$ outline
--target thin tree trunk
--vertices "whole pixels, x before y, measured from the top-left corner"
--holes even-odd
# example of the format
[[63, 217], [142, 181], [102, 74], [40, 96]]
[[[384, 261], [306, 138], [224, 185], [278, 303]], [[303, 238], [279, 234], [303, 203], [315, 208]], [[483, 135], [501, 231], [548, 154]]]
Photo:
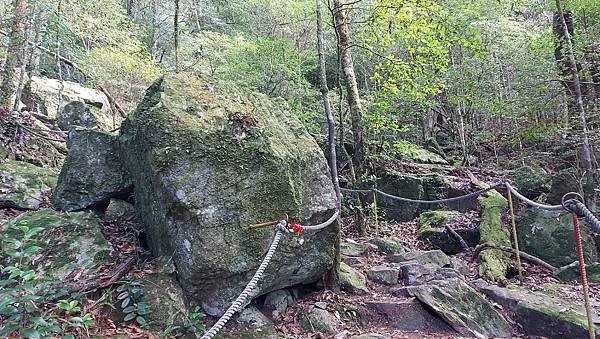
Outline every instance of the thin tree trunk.
[[15, 96], [14, 79], [14, 69], [23, 64], [23, 50], [25, 47], [24, 31], [25, 19], [25, 0], [14, 0], [14, 16], [9, 37], [9, 43], [7, 51], [7, 56], [2, 75], [2, 82], [0, 85], [0, 107], [11, 107], [14, 94]]
[[[363, 124], [362, 109], [354, 67], [353, 58], [351, 52], [352, 43], [346, 10], [343, 7], [343, 0], [334, 0], [334, 7], [333, 12], [335, 27], [338, 39], [338, 45], [343, 76], [347, 92], [347, 99], [351, 117], [351, 126], [353, 137], [354, 150], [352, 157], [356, 179], [361, 178], [365, 171], [366, 159], [366, 148], [364, 142], [364, 131]], [[358, 232], [360, 236], [366, 236], [366, 223], [362, 209], [359, 209], [357, 214], [358, 218], [357, 223]]]
[[[334, 186], [336, 197], [336, 208], [341, 211], [341, 197], [337, 170], [336, 153], [335, 130], [334, 120], [328, 95], [329, 89], [328, 90], [326, 68], [324, 56], [322, 20], [321, 5], [321, 0], [316, 0], [317, 26], [317, 45], [320, 73], [320, 89], [323, 99], [323, 105], [328, 124], [328, 143], [330, 150], [329, 157], [329, 161], [332, 180]], [[334, 246], [335, 253], [334, 264], [328, 275], [328, 282], [329, 288], [335, 292], [340, 291], [340, 284], [338, 271], [341, 260], [340, 251], [340, 220], [338, 217], [338, 221], [334, 227], [336, 227], [337, 239]]]
[[179, 0], [175, 0], [175, 4], [174, 23], [174, 35], [175, 67], [175, 71], [178, 72], [179, 70], [178, 58], [179, 32]]
[[555, 0], [557, 8], [559, 22], [562, 29], [562, 36], [565, 41], [567, 49], [568, 67], [573, 79], [572, 93], [575, 97], [575, 108], [578, 114], [582, 130], [582, 142], [583, 166], [588, 169], [592, 169], [597, 167], [589, 140], [589, 133], [587, 125], [585, 110], [580, 78], [578, 72], [578, 67], [575, 59], [571, 35], [566, 21], [561, 2], [561, 0]]

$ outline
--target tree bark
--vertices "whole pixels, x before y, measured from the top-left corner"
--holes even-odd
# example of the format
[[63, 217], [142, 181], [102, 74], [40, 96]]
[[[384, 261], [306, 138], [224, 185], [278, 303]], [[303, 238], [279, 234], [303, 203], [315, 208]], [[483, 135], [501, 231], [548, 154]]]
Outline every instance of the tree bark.
[[[351, 122], [351, 128], [353, 136], [353, 147], [352, 162], [355, 172], [355, 181], [360, 180], [365, 172], [366, 160], [366, 148], [364, 142], [364, 133], [362, 108], [354, 67], [353, 59], [351, 51], [352, 43], [349, 27], [347, 13], [342, 0], [334, 0], [334, 7], [333, 12], [335, 28], [338, 39], [339, 58], [341, 63], [342, 72], [347, 92], [347, 100], [350, 112]], [[357, 214], [357, 228], [360, 236], [366, 236], [366, 223], [362, 209], [360, 207]], [[359, 197], [359, 201], [363, 204]]]
[[[323, 41], [323, 25], [321, 9], [321, 0], [316, 0], [317, 26], [317, 45], [320, 73], [320, 89], [323, 99], [323, 105], [328, 124], [328, 144], [330, 149], [329, 158], [330, 171], [336, 195], [336, 208], [341, 211], [341, 197], [338, 178], [334, 120], [328, 95], [329, 90], [327, 83], [326, 65], [325, 63]], [[328, 275], [328, 286], [332, 291], [337, 292], [340, 290], [340, 284], [338, 271], [341, 260], [340, 249], [341, 236], [340, 231], [340, 217], [334, 227], [336, 228], [337, 238], [334, 247], [335, 253], [334, 264]]]
[[[582, 154], [583, 158], [582, 164], [585, 169], [593, 169], [597, 167], [596, 161], [590, 144], [584, 104], [582, 87], [579, 75], [579, 68], [574, 55], [573, 46], [571, 36], [573, 30], [572, 23], [572, 19], [567, 20], [561, 4], [561, 0], [555, 0], [557, 8], [555, 27], [554, 28], [556, 34], [563, 39], [566, 46], [566, 59], [562, 55], [563, 44], [560, 42], [555, 51], [556, 61], [565, 60], [565, 67], [571, 75], [573, 81], [567, 83], [568, 95], [574, 98], [574, 102], [572, 108], [578, 115], [582, 131]], [[569, 29], [568, 21], [572, 27]], [[568, 15], [569, 19], [572, 16]]]
[[14, 69], [22, 65], [23, 63], [23, 51], [25, 47], [24, 31], [25, 21], [25, 0], [14, 0], [14, 16], [11, 29], [9, 36], [9, 44], [7, 50], [7, 56], [2, 73], [2, 82], [0, 85], [0, 107], [12, 107], [12, 99], [15, 94], [14, 81]]

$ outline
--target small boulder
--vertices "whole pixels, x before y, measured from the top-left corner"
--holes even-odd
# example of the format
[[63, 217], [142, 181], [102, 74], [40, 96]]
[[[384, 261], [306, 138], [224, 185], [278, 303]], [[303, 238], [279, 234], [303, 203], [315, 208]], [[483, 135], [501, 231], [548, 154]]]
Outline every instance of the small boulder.
[[394, 285], [398, 283], [399, 273], [398, 269], [385, 266], [373, 266], [367, 273], [367, 277], [372, 281], [381, 284], [390, 285]]
[[288, 306], [293, 304], [293, 298], [290, 292], [286, 289], [283, 289], [271, 292], [265, 297], [264, 305], [272, 310], [273, 317], [277, 317], [281, 314], [284, 313]]
[[376, 237], [367, 241], [371, 244], [376, 246], [378, 252], [389, 255], [405, 253], [404, 245], [401, 240], [395, 237], [384, 238], [380, 237]]
[[0, 163], [0, 208], [31, 209], [38, 209], [44, 200], [43, 196], [45, 192], [51, 190], [56, 184], [56, 175], [49, 169], [43, 168], [24, 162], [12, 160]]
[[398, 265], [401, 272], [401, 277], [404, 285], [415, 285], [422, 284], [435, 279], [435, 275], [439, 268], [439, 266], [434, 264], [424, 264], [424, 265], [413, 262], [405, 262]]
[[[570, 264], [577, 260], [572, 224], [572, 218], [570, 214], [565, 212], [546, 211], [534, 208], [526, 208], [517, 225], [519, 243], [520, 247], [524, 252], [535, 256], [555, 266], [562, 266]], [[581, 222], [582, 241], [584, 250], [584, 258], [587, 263], [599, 262], [600, 257], [598, 250], [594, 243], [590, 229], [586, 222]]]
[[183, 292], [177, 281], [172, 275], [159, 273], [150, 273], [144, 275], [142, 279], [143, 289], [143, 299], [149, 306], [150, 313], [144, 316], [144, 317], [151, 329], [156, 330], [161, 330], [167, 328], [181, 328], [185, 327], [189, 312], [185, 305]]
[[436, 265], [440, 267], [445, 267], [450, 265], [450, 260], [447, 255], [443, 252], [439, 250], [433, 250], [431, 251], [415, 251], [397, 255], [392, 255], [387, 257], [387, 261], [394, 263], [400, 263], [409, 261], [415, 263], [422, 265], [428, 264], [432, 264]]
[[112, 222], [119, 221], [125, 222], [137, 220], [136, 219], [135, 209], [133, 205], [125, 201], [118, 199], [110, 199], [109, 204], [104, 214], [104, 220]]
[[298, 320], [300, 325], [305, 331], [313, 333], [319, 332], [331, 335], [334, 335], [338, 333], [338, 328], [340, 328], [342, 324], [336, 317], [326, 310], [317, 307], [311, 304], [305, 311], [300, 314]]
[[368, 243], [360, 243], [352, 241], [349, 241], [340, 243], [340, 250], [342, 255], [345, 256], [356, 257], [360, 257], [366, 255], [372, 249], [372, 245]]
[[349, 266], [341, 261], [339, 269], [339, 276], [340, 280], [341, 288], [349, 292], [354, 293], [364, 293], [368, 292], [366, 285], [366, 278], [363, 273]]
[[474, 336], [480, 338], [488, 338], [492, 337], [511, 338], [511, 330], [509, 325], [506, 321], [486, 299], [463, 281], [458, 279], [448, 279], [441, 281], [436, 281], [435, 284], [428, 285], [412, 286], [408, 287], [409, 294], [415, 297], [420, 301], [432, 309], [435, 313], [446, 321], [455, 330], [463, 335]]
[[223, 337], [230, 339], [277, 339], [278, 337], [277, 332], [272, 321], [254, 306], [249, 306], [239, 313], [236, 319], [237, 324], [238, 324], [233, 332], [225, 334]]
[[110, 198], [126, 195], [131, 191], [131, 181], [121, 165], [116, 138], [109, 134], [90, 130], [79, 129], [72, 132], [68, 144], [69, 153], [62, 168], [52, 200], [55, 207], [64, 211], [72, 211], [84, 209], [97, 204], [109, 202]]
[[35, 253], [42, 256], [43, 260], [35, 261], [35, 270], [39, 273], [55, 279], [63, 279], [72, 274], [79, 272], [84, 276], [88, 276], [95, 272], [101, 266], [112, 261], [113, 250], [111, 246], [103, 236], [100, 229], [99, 221], [93, 213], [87, 212], [64, 213], [50, 209], [42, 209], [38, 211], [27, 212], [8, 222], [3, 228], [0, 223], [0, 233], [5, 237], [20, 238], [20, 233], [10, 226], [17, 226], [40, 227], [45, 229], [28, 240], [28, 244], [38, 246], [42, 248], [41, 252]]

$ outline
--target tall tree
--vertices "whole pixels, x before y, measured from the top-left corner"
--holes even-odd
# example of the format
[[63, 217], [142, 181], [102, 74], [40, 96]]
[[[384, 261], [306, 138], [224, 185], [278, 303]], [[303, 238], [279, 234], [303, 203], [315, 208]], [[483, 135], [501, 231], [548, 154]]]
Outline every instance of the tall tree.
[[[353, 136], [353, 150], [352, 159], [355, 175], [352, 179], [354, 185], [361, 176], [365, 173], [366, 159], [366, 149], [364, 140], [363, 109], [360, 99], [351, 50], [353, 45], [349, 27], [348, 14], [343, 0], [334, 0], [334, 5], [333, 12], [335, 28], [338, 40], [338, 46], [339, 58], [341, 65], [343, 78], [346, 88], [347, 94], [346, 96], [350, 112], [351, 122], [351, 128]], [[357, 212], [357, 223], [358, 233], [362, 236], [366, 235], [366, 221], [362, 209], [359, 208]], [[358, 200], [362, 199], [359, 195]]]
[[0, 107], [12, 107], [12, 99], [15, 93], [14, 82], [14, 69], [21, 66], [23, 62], [23, 51], [25, 47], [24, 29], [25, 23], [25, 0], [14, 0], [14, 15], [10, 34], [6, 60], [2, 74], [2, 82], [0, 85]]
[[[328, 94], [329, 91], [327, 83], [327, 78], [323, 42], [323, 22], [321, 8], [321, 0], [316, 0], [317, 26], [317, 45], [320, 74], [320, 89], [323, 99], [323, 107], [326, 115], [328, 126], [328, 145], [330, 150], [329, 157], [330, 170], [336, 196], [336, 208], [341, 211], [341, 197], [337, 169], [336, 145], [335, 138], [335, 128], [334, 121]], [[338, 238], [335, 244], [335, 259], [334, 264], [329, 274], [329, 287], [334, 291], [339, 291], [340, 285], [338, 271], [340, 263], [340, 226], [338, 217], [338, 222], [335, 226], [337, 229]]]

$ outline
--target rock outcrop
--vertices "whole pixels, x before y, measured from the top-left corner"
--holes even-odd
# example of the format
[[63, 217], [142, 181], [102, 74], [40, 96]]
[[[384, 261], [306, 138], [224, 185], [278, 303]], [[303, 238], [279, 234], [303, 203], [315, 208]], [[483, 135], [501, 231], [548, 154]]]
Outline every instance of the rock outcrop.
[[52, 201], [55, 207], [64, 211], [72, 211], [84, 209], [97, 204], [108, 204], [110, 198], [126, 195], [131, 189], [130, 179], [127, 174], [122, 168], [119, 155], [120, 153], [117, 147], [117, 139], [110, 134], [84, 129], [73, 130], [68, 144], [69, 154], [63, 165]]
[[[322, 152], [300, 122], [285, 110], [282, 104], [270, 100], [264, 95], [246, 93], [211, 79], [205, 79], [183, 73], [166, 75], [151, 86], [142, 102], [123, 124], [120, 137], [121, 157], [135, 187], [136, 209], [145, 227], [148, 242], [155, 255], [172, 255], [177, 269], [179, 281], [191, 303], [200, 303], [208, 314], [221, 314], [242, 290], [260, 263], [274, 233], [272, 228], [250, 230], [248, 224], [271, 220], [287, 213], [291, 219], [307, 223], [321, 222], [330, 217], [335, 208], [335, 199], [326, 161]], [[316, 281], [333, 265], [335, 226], [316, 232], [306, 232], [303, 245], [286, 236], [261, 282], [258, 295], [296, 284]]]

